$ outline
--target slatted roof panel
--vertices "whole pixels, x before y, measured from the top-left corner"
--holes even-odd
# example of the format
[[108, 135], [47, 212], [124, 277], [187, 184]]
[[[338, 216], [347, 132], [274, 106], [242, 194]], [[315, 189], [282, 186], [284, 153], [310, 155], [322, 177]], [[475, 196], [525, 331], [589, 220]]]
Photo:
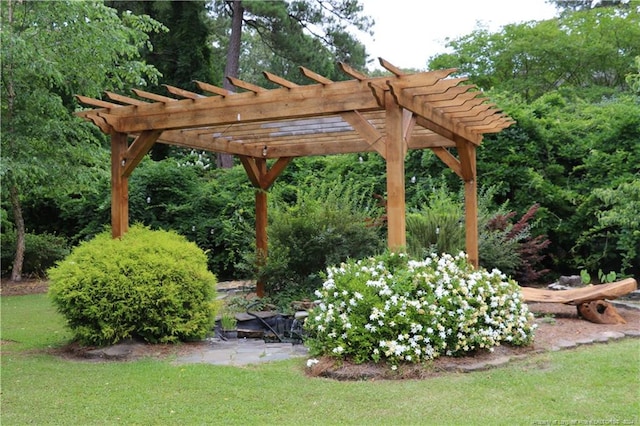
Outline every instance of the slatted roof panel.
[[498, 132], [514, 123], [474, 86], [466, 83], [466, 78], [450, 78], [455, 69], [406, 74], [382, 59], [381, 63], [394, 75], [370, 78], [340, 63], [343, 71], [354, 79], [335, 82], [301, 67], [301, 72], [314, 83], [301, 86], [265, 71], [265, 77], [282, 88], [267, 89], [233, 78], [228, 79], [240, 90], [237, 94], [204, 82], [196, 82], [203, 94], [165, 85], [171, 97], [134, 89], [135, 98], [110, 92], [105, 93], [107, 101], [77, 96], [80, 102], [93, 108], [76, 114], [92, 121], [106, 133], [119, 132], [137, 135], [147, 132], [163, 131], [157, 141], [179, 146], [238, 155], [272, 158], [374, 151], [381, 151], [385, 135], [385, 95], [391, 94], [395, 102], [404, 109], [408, 124], [405, 137], [409, 149], [455, 146], [461, 140], [480, 145], [483, 134]]

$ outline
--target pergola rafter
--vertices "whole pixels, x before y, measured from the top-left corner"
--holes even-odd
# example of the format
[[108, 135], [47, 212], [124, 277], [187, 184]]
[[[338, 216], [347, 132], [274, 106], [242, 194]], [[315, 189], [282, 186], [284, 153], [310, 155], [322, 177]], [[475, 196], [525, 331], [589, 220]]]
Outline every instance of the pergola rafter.
[[[164, 84], [171, 97], [134, 89], [135, 98], [106, 91], [107, 101], [78, 96], [80, 102], [93, 108], [76, 114], [92, 122], [112, 138], [112, 228], [114, 237], [120, 237], [128, 228], [128, 177], [156, 142], [238, 156], [256, 190], [256, 229], [258, 250], [266, 254], [266, 192], [293, 158], [302, 156], [370, 152], [377, 152], [385, 159], [387, 166], [387, 195], [388, 245], [392, 250], [405, 246], [405, 190], [404, 161], [408, 149], [430, 149], [465, 182], [466, 248], [471, 262], [478, 265], [476, 165], [475, 152], [484, 134], [498, 132], [514, 123], [499, 110], [473, 85], [465, 84], [466, 78], [450, 78], [455, 69], [407, 74], [381, 58], [380, 63], [394, 75], [370, 78], [342, 63], [339, 68], [352, 79], [344, 81], [333, 81], [301, 66], [300, 70], [313, 84], [300, 85], [268, 72], [264, 72], [265, 79], [281, 87], [268, 89], [234, 78], [227, 79], [241, 91], [237, 93], [203, 82], [195, 82], [204, 95]], [[276, 159], [270, 168], [267, 162]], [[258, 293], [263, 291], [259, 282]], [[455, 149], [457, 157], [450, 150]]]

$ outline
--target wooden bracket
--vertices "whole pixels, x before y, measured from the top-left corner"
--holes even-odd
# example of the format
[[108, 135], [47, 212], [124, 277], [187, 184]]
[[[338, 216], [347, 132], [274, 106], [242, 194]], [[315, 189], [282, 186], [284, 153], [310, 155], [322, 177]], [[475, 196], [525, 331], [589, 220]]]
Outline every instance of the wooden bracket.
[[276, 160], [276, 161], [269, 170], [267, 167], [265, 158], [257, 158], [239, 155], [239, 158], [253, 186], [266, 191], [270, 188], [277, 178], [291, 161], [294, 157], [282, 157]]

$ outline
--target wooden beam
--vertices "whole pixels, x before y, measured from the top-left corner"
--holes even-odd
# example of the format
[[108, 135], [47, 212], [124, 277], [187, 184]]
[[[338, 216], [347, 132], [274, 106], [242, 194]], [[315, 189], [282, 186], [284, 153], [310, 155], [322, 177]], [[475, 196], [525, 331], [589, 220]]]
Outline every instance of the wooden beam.
[[356, 70], [350, 66], [343, 62], [339, 62], [338, 64], [342, 72], [361, 81], [366, 80], [368, 77], [364, 74]]
[[146, 155], [162, 133], [162, 131], [144, 131], [138, 136], [128, 148], [123, 158], [124, 163], [122, 172], [123, 176], [128, 178], [133, 171]]
[[[474, 180], [464, 182], [465, 190], [465, 229], [466, 239], [465, 237], [466, 250], [469, 260], [477, 270], [479, 266], [478, 233], [478, 220], [477, 197], [477, 182], [475, 178]], [[475, 145], [473, 148], [475, 154]]]
[[260, 187], [265, 191], [269, 189], [278, 177], [291, 161], [294, 158], [290, 157], [283, 157], [276, 160], [276, 161], [266, 173], [260, 179]]
[[108, 102], [88, 97], [80, 95], [75, 95], [76, 99], [83, 104], [100, 108], [106, 108], [108, 109], [121, 106], [122, 105], [115, 104]]
[[261, 184], [260, 183], [261, 178], [260, 171], [257, 166], [254, 158], [248, 157], [240, 154], [239, 158], [247, 174], [250, 181], [255, 188], [260, 188]]
[[266, 166], [264, 170], [262, 170], [260, 165], [264, 158], [257, 158], [245, 156], [238, 156], [253, 186], [260, 189], [267, 191], [290, 162], [294, 158], [290, 157], [286, 157], [278, 158], [269, 170]]
[[277, 84], [283, 87], [290, 88], [299, 87], [299, 85], [293, 82], [287, 80], [283, 78], [268, 72], [264, 71], [263, 74], [267, 80], [275, 84]]
[[334, 84], [327, 86], [303, 86], [293, 89], [274, 89], [249, 99], [239, 94], [225, 98], [209, 97], [197, 100], [189, 100], [189, 105], [185, 104], [186, 99], [157, 106], [153, 104], [135, 107], [136, 111], [127, 110], [133, 106], [125, 106], [105, 112], [97, 113], [119, 132], [135, 133], [145, 130], [166, 130], [232, 124], [259, 121], [270, 121], [288, 118], [315, 117], [357, 110], [363, 112], [380, 109], [376, 100], [363, 81], [351, 80], [345, 85]]
[[462, 178], [462, 174], [460, 161], [450, 153], [447, 149], [440, 147], [434, 147], [436, 148], [431, 148], [434, 153], [441, 160], [453, 171], [460, 177]]
[[386, 84], [376, 83], [369, 81], [368, 84], [369, 87], [380, 108], [385, 108], [385, 102], [384, 104], [386, 88]]
[[394, 85], [396, 89], [401, 89], [411, 96], [419, 96], [432, 95], [444, 93], [448, 90], [454, 87], [466, 87], [470, 88], [475, 86], [470, 85], [464, 86], [458, 84], [469, 79], [465, 77], [459, 78], [444, 78], [450, 70], [442, 70], [438, 72], [415, 74], [400, 78]]
[[192, 92], [173, 86], [165, 84], [161, 85], [166, 88], [169, 92], [170, 93], [177, 96], [188, 99], [199, 99], [204, 97], [205, 96]]
[[138, 97], [155, 101], [162, 103], [169, 103], [176, 102], [179, 100], [172, 98], [168, 97], [145, 91], [138, 89], [131, 89]]
[[465, 222], [466, 244], [466, 251], [470, 261], [477, 269], [479, 265], [478, 236], [478, 220], [477, 197], [476, 155], [476, 145], [465, 142], [457, 142], [457, 149], [460, 161], [462, 179], [464, 180], [465, 194]]
[[[256, 236], [256, 243], [258, 266], [263, 266], [268, 254], [268, 236], [267, 232], [268, 220], [268, 212], [267, 193], [264, 189], [257, 188], [255, 192]], [[257, 158], [255, 161], [258, 173], [258, 176], [264, 176], [267, 172], [267, 166], [266, 159]], [[265, 296], [264, 282], [259, 278], [256, 284], [256, 293], [259, 298]]]
[[[435, 102], [434, 105], [439, 109], [448, 114], [451, 113], [466, 112], [476, 106], [485, 104], [487, 98], [477, 97], [473, 91], [472, 93], [463, 95], [468, 99], [461, 99], [458, 103], [448, 102]], [[493, 106], [495, 104], [487, 104]]]
[[445, 148], [456, 147], [455, 142], [440, 135], [436, 133], [424, 133], [426, 134], [412, 135], [411, 137], [407, 142], [409, 149], [418, 149], [433, 148], [440, 147]]
[[223, 97], [233, 94], [233, 92], [223, 88], [203, 82], [197, 80], [193, 80], [199, 88], [204, 91], [210, 93], [222, 96]]
[[213, 152], [223, 152], [235, 155], [257, 156], [242, 143], [223, 138], [218, 138], [214, 137], [210, 134], [193, 134], [195, 133], [179, 130], [169, 130], [163, 132], [156, 142]]
[[484, 113], [492, 114], [496, 111], [489, 110], [496, 105], [495, 104], [487, 103], [478, 103], [478, 105], [473, 105], [469, 108], [464, 110], [451, 111], [451, 112], [447, 111], [447, 116], [451, 118], [468, 117], [475, 116], [479, 116]]
[[[455, 142], [459, 140], [471, 143], [475, 143], [456, 134], [452, 131], [436, 124], [420, 116], [416, 117], [416, 124], [424, 128], [432, 131], [446, 138]], [[481, 139], [481, 135], [476, 135], [476, 139], [478, 140], [478, 144]]]
[[[340, 154], [364, 152], [376, 152], [371, 146], [360, 138], [356, 140], [350, 141], [346, 143], [340, 143], [340, 141], [333, 140], [319, 141], [311, 143], [306, 143], [302, 144], [298, 143], [271, 145], [269, 146], [267, 158], [293, 157], [316, 156], [332, 154]], [[252, 155], [257, 156], [256, 148], [250, 147], [246, 147], [247, 151], [253, 150]]]
[[[428, 102], [439, 108], [441, 107], [457, 105], [461, 105], [469, 100], [482, 95], [482, 91], [470, 90], [476, 86], [470, 85], [462, 85], [451, 87], [445, 91], [440, 93], [428, 94], [422, 95], [420, 99], [423, 102]], [[482, 98], [484, 102], [488, 98]]]
[[386, 141], [387, 201], [388, 231], [388, 246], [390, 250], [398, 251], [406, 248], [406, 220], [405, 197], [405, 144], [403, 136], [403, 116], [402, 109], [395, 101], [394, 97], [387, 91], [385, 100], [386, 110]]
[[414, 114], [410, 111], [403, 109], [403, 134], [404, 146], [405, 150], [404, 155], [406, 155], [408, 148], [408, 142], [412, 134], [415, 127], [416, 121]]
[[341, 114], [342, 118], [351, 125], [366, 142], [384, 158], [386, 158], [386, 146], [382, 134], [372, 125], [357, 111], [352, 111]]
[[[256, 187], [255, 194], [256, 233], [257, 267], [263, 266], [267, 257], [268, 247], [268, 237], [267, 232], [268, 218], [267, 191], [277, 177], [291, 161], [291, 158], [279, 158], [269, 171], [268, 171], [266, 158], [251, 158], [242, 156], [240, 159], [252, 183]], [[258, 297], [264, 297], [264, 282], [259, 278], [256, 287], [256, 293]]]
[[334, 83], [333, 81], [304, 67], [300, 66], [299, 68], [302, 74], [306, 77], [321, 84], [326, 85]]
[[110, 134], [113, 132], [113, 128], [106, 121], [103, 117], [100, 117], [98, 112], [103, 110], [97, 110], [90, 110], [80, 111], [74, 112], [73, 115], [83, 118], [90, 121], [95, 125], [103, 132], [106, 134]]
[[123, 166], [124, 159], [128, 146], [128, 139], [126, 134], [113, 132], [111, 135], [111, 216], [112, 238], [120, 238], [128, 231], [128, 179], [123, 173]]
[[392, 73], [397, 76], [401, 76], [406, 74], [407, 73], [403, 71], [389, 62], [384, 59], [380, 57], [379, 60], [380, 65]]
[[124, 104], [133, 105], [141, 105], [148, 104], [148, 102], [133, 98], [114, 93], [109, 91], [105, 91], [106, 96], [110, 99]]
[[255, 94], [268, 91], [269, 90], [264, 88], [248, 82], [229, 76], [227, 76], [227, 80], [234, 86], [251, 92], [256, 93]]
[[[460, 136], [476, 144], [480, 142], [481, 138], [476, 134], [466, 130], [465, 126], [458, 126], [456, 122], [450, 119], [441, 111], [428, 102], [423, 102], [421, 97], [415, 97], [405, 94], [402, 89], [396, 88], [394, 83], [389, 82], [389, 85], [396, 102], [403, 107], [413, 112], [417, 115], [424, 118], [440, 127]], [[439, 133], [436, 129], [431, 129]]]
[[476, 180], [476, 150], [475, 145], [464, 141], [456, 140], [456, 147], [461, 167], [462, 179], [466, 181]]

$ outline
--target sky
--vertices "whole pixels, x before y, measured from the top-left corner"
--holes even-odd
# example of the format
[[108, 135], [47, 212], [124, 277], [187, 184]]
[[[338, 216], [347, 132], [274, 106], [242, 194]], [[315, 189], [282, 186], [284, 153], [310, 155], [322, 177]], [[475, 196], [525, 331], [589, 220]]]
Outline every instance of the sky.
[[361, 33], [356, 36], [365, 44], [369, 57], [375, 60], [368, 68], [380, 68], [378, 58], [381, 57], [399, 68], [409, 68], [426, 69], [426, 61], [433, 55], [446, 52], [445, 43], [447, 37], [454, 38], [471, 33], [480, 23], [491, 31], [497, 31], [506, 24], [548, 19], [556, 16], [556, 8], [542, 0], [361, 0], [365, 14], [375, 19], [374, 38]]

